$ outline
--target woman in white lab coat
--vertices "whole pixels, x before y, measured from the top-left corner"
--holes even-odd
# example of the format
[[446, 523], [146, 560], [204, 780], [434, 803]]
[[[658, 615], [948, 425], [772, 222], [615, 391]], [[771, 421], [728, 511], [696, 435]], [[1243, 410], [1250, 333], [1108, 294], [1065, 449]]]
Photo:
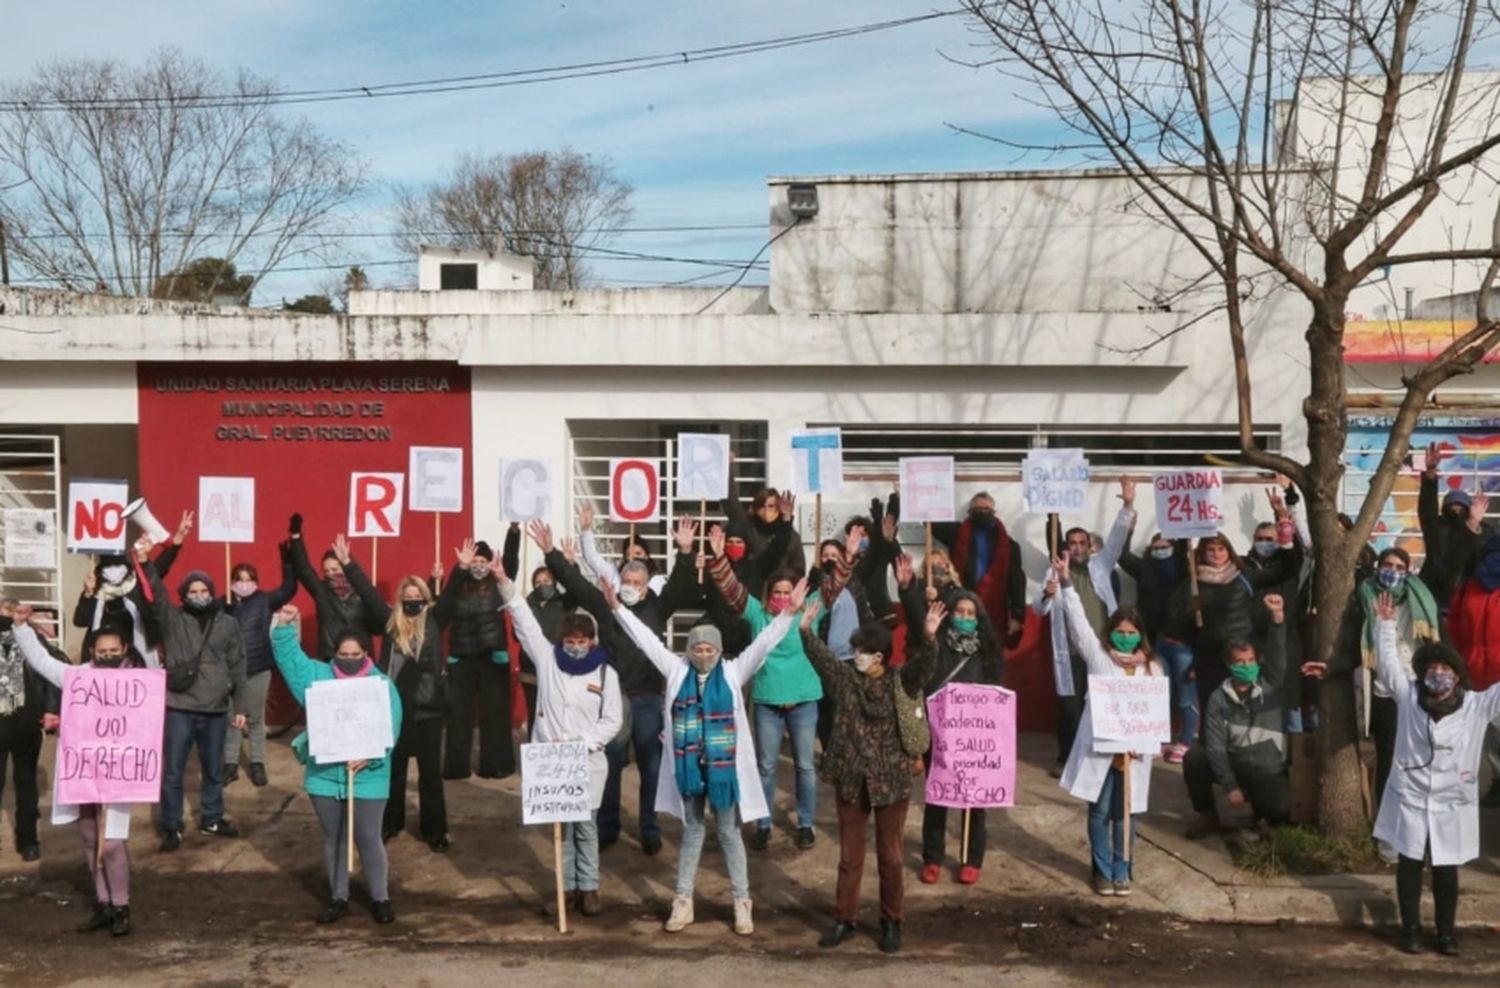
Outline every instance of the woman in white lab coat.
[[[1097, 895], [1129, 895], [1131, 888], [1131, 865], [1125, 854], [1125, 840], [1134, 845], [1134, 824], [1126, 835], [1124, 821], [1124, 765], [1130, 765], [1131, 815], [1142, 814], [1148, 809], [1152, 763], [1150, 753], [1113, 754], [1095, 752], [1088, 699], [1060, 784], [1072, 795], [1089, 803], [1088, 830], [1092, 855], [1092, 884]], [[1044, 593], [1061, 598], [1069, 636], [1092, 676], [1164, 675], [1144, 637], [1142, 616], [1133, 608], [1119, 608], [1108, 617], [1102, 641], [1092, 635], [1079, 594], [1070, 585], [1068, 560], [1061, 558], [1055, 562]]]
[[[131, 932], [130, 895], [130, 864], [127, 846], [132, 806], [128, 804], [82, 806], [62, 803], [56, 798], [57, 777], [54, 772], [51, 823], [57, 827], [78, 821], [96, 894], [95, 910], [78, 928], [81, 933], [108, 928], [115, 937]], [[93, 668], [157, 668], [155, 653], [143, 658], [120, 632], [108, 625], [88, 632], [83, 652]], [[37, 674], [62, 690], [67, 671], [74, 667], [50, 654], [27, 622], [32, 608], [23, 604], [15, 614], [14, 639], [25, 661]], [[98, 827], [103, 826], [102, 850]]]
[[586, 741], [589, 749], [590, 799], [596, 818], [564, 826], [564, 890], [572, 896], [575, 908], [586, 917], [600, 914], [597, 811], [601, 803], [608, 768], [604, 748], [622, 728], [623, 717], [618, 676], [608, 663], [609, 652], [600, 645], [593, 618], [581, 610], [564, 616], [559, 630], [560, 644], [554, 645], [543, 631], [524, 596], [519, 594], [497, 559], [492, 565], [505, 612], [509, 614], [517, 637], [537, 671], [537, 700], [532, 736], [534, 742]]
[[1482, 692], [1473, 691], [1462, 655], [1445, 643], [1422, 643], [1410, 658], [1415, 680], [1409, 679], [1400, 657], [1395, 605], [1388, 593], [1377, 598], [1377, 678], [1397, 703], [1397, 729], [1394, 758], [1374, 829], [1374, 837], [1393, 846], [1398, 854], [1397, 893], [1402, 925], [1401, 948], [1410, 953], [1419, 952], [1421, 876], [1425, 860], [1431, 862], [1438, 951], [1456, 955], [1455, 927], [1458, 891], [1458, 866], [1480, 855], [1478, 774], [1486, 726], [1500, 714], [1500, 683]]
[[[678, 933], [693, 922], [695, 880], [707, 827], [707, 811], [713, 809], [718, 839], [726, 860], [734, 903], [734, 931], [743, 936], [754, 932], [746, 855], [739, 824], [768, 817], [743, 691], [790, 630], [808, 592], [805, 578], [794, 587], [789, 607], [778, 614], [737, 658], [723, 658], [721, 633], [711, 624], [700, 624], [689, 631], [687, 654], [680, 657], [665, 646], [661, 639], [619, 602], [612, 584], [601, 578], [601, 586], [617, 622], [667, 680], [663, 694], [664, 752], [656, 799], [656, 808], [684, 820], [674, 900], [665, 930]], [[732, 732], [723, 730], [725, 713], [732, 710]], [[733, 772], [727, 769], [732, 756]]]

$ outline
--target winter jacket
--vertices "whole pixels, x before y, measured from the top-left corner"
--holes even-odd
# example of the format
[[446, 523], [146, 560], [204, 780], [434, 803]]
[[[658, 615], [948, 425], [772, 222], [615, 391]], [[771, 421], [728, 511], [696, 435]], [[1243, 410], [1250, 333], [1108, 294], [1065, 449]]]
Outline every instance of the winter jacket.
[[1419, 479], [1418, 518], [1424, 542], [1424, 557], [1419, 572], [1441, 609], [1446, 609], [1469, 569], [1486, 536], [1483, 532], [1471, 532], [1466, 522], [1446, 517], [1442, 513], [1438, 495], [1438, 479], [1424, 475]]
[[1177, 587], [1168, 610], [1167, 635], [1192, 646], [1195, 658], [1195, 671], [1202, 690], [1217, 688], [1227, 674], [1227, 651], [1230, 644], [1236, 642], [1254, 643], [1263, 625], [1263, 609], [1257, 605], [1257, 594], [1261, 589], [1283, 583], [1288, 572], [1295, 572], [1295, 555], [1290, 549], [1282, 548], [1272, 558], [1273, 565], [1260, 569], [1242, 570], [1239, 576], [1225, 584], [1199, 583], [1198, 590], [1202, 613], [1202, 627], [1197, 626], [1191, 601], [1191, 584], [1186, 581]]
[[434, 605], [437, 620], [449, 630], [449, 654], [460, 657], [490, 657], [496, 652], [505, 650], [507, 645], [501, 599], [498, 583], [492, 574], [477, 582], [465, 567], [455, 566]]
[[244, 647], [247, 677], [269, 671], [274, 665], [274, 658], [271, 652], [269, 632], [272, 616], [295, 596], [297, 589], [297, 579], [287, 551], [282, 552], [282, 584], [273, 591], [258, 590], [248, 597], [242, 598], [232, 595], [224, 608], [238, 623]]
[[[279, 625], [270, 632], [274, 658], [294, 698], [305, 707], [307, 691], [315, 682], [335, 680], [335, 669], [332, 663], [312, 660], [301, 649], [295, 628], [290, 625]], [[346, 763], [319, 763], [310, 758], [307, 733], [303, 732], [293, 742], [293, 751], [305, 767], [304, 786], [309, 796], [342, 799], [349, 798]], [[390, 794], [390, 747], [383, 758], [370, 759], [354, 776], [353, 798], [364, 800], [386, 800]], [[399, 737], [402, 720], [402, 704], [396, 686], [376, 668], [367, 673], [386, 682], [390, 696], [393, 739]]]
[[[290, 553], [294, 571], [303, 587], [314, 600], [318, 631], [319, 653], [325, 660], [336, 653], [338, 635], [347, 630], [357, 631], [372, 639], [383, 632], [384, 622], [380, 616], [380, 601], [358, 563], [351, 559], [343, 568], [351, 586], [350, 596], [341, 598], [313, 568], [309, 560], [304, 539], [300, 536], [292, 536]], [[361, 584], [368, 590], [361, 594]]]
[[811, 632], [802, 634], [803, 647], [834, 703], [833, 722], [828, 746], [820, 767], [820, 775], [834, 786], [839, 801], [857, 803], [867, 798], [872, 807], [885, 807], [910, 799], [913, 758], [902, 749], [894, 693], [898, 682], [908, 696], [919, 696], [929, 676], [934, 654], [930, 642], [916, 648], [901, 669], [887, 669], [879, 679], [858, 672], [851, 663], [841, 661]]
[[1285, 768], [1285, 746], [1282, 693], [1287, 665], [1285, 624], [1273, 624], [1267, 630], [1259, 655], [1262, 676], [1247, 694], [1238, 693], [1232, 680], [1226, 680], [1208, 698], [1202, 726], [1204, 748], [1216, 782], [1228, 790], [1239, 789], [1235, 769], [1260, 774], [1279, 774]]
[[[980, 648], [971, 655], [955, 651], [947, 641], [950, 617], [938, 629], [936, 641], [929, 641], [925, 636], [925, 610], [922, 620], [908, 627], [912, 642], [919, 640], [933, 651], [928, 664], [928, 674], [924, 686], [926, 694], [930, 696], [949, 683], [1001, 685], [1003, 676], [1003, 651], [992, 626], [986, 629], [986, 618], [980, 617]], [[961, 591], [952, 598], [957, 600], [976, 596], [966, 591]]]
[[1187, 581], [1188, 540], [1175, 540], [1170, 558], [1164, 560], [1139, 556], [1127, 549], [1120, 556], [1119, 565], [1136, 583], [1136, 602], [1147, 625], [1143, 632], [1153, 643], [1168, 625], [1169, 604], [1179, 585]]
[[777, 522], [768, 524], [748, 510], [736, 493], [739, 489], [735, 462], [731, 460], [728, 482], [729, 496], [721, 500], [721, 508], [728, 521], [745, 526], [748, 532], [746, 557], [735, 566], [736, 576], [757, 592], [774, 571], [787, 568], [802, 577], [807, 569], [805, 550], [800, 538], [793, 538], [795, 532], [791, 518], [780, 518]]
[[171, 603], [167, 590], [149, 562], [146, 568], [150, 583], [156, 620], [165, 631], [162, 662], [170, 678], [173, 670], [196, 663], [197, 673], [190, 687], [181, 693], [169, 691], [165, 703], [169, 710], [211, 714], [227, 712], [233, 700], [233, 713], [248, 715], [244, 648], [237, 621], [217, 607], [204, 620]]
[[1454, 598], [1447, 622], [1451, 642], [1467, 663], [1474, 689], [1482, 691], [1500, 681], [1500, 589], [1487, 593], [1476, 579], [1463, 582]]
[[[82, 629], [91, 629], [108, 624], [118, 630], [141, 651], [136, 639], [135, 621], [122, 596], [103, 601], [102, 615], [99, 611], [99, 600], [97, 588], [95, 597], [81, 594], [73, 612], [72, 620], [73, 626]], [[134, 583], [126, 595], [142, 618], [141, 641], [153, 648], [161, 644], [164, 635], [156, 620], [146, 593], [147, 581], [139, 564], [131, 556], [126, 564], [132, 571], [126, 579]], [[180, 545], [170, 542], [151, 562], [159, 577], [165, 581], [181, 550]], [[102, 586], [103, 580], [97, 565], [95, 571]]]
[[[994, 527], [977, 531], [971, 521], [965, 520], [962, 524], [938, 523], [932, 526], [934, 537], [946, 545], [960, 581], [964, 587], [978, 594], [993, 624], [1004, 633], [1010, 619], [1023, 620], [1026, 607], [1026, 579], [1022, 564], [1019, 544], [1009, 536], [997, 518]], [[984, 538], [992, 542], [987, 570], [983, 573], [977, 572], [978, 554], [974, 551], [975, 538]]]
[[443, 716], [443, 711], [419, 710], [415, 704], [415, 695], [423, 668], [431, 669], [441, 676], [447, 674], [443, 642], [443, 629], [433, 613], [433, 608], [428, 608], [423, 617], [425, 623], [423, 636], [417, 654], [413, 655], [398, 648], [394, 634], [387, 633], [384, 637], [378, 668], [393, 681], [407, 720], [415, 722], [437, 719]]

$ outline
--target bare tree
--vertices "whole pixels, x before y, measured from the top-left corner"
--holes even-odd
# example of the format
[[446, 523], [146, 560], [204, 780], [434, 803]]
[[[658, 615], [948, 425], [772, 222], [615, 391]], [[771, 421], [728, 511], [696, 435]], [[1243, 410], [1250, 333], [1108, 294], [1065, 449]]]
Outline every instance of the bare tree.
[[[1477, 183], [1495, 184], [1482, 170], [1500, 138], [1494, 77], [1466, 76], [1474, 51], [1498, 26], [1492, 7], [1478, 0], [1418, 4], [1417, 0], [1120, 0], [964, 0], [984, 43], [997, 57], [981, 62], [1026, 82], [1077, 138], [1032, 151], [1066, 151], [1114, 166], [1134, 185], [1139, 205], [1175, 232], [1201, 259], [1204, 278], [1191, 286], [1216, 295], [1205, 307], [1226, 328], [1231, 346], [1243, 462], [1290, 476], [1306, 495], [1315, 559], [1316, 636], [1311, 658], [1333, 662], [1320, 698], [1320, 813], [1326, 830], [1347, 837], [1363, 830], [1351, 663], [1334, 654], [1337, 629], [1353, 587], [1356, 562], [1399, 475], [1420, 413], [1437, 385], [1471, 369], [1500, 341], [1500, 326], [1486, 306], [1500, 266], [1500, 213], [1488, 241], [1429, 250], [1402, 246], [1440, 198], [1456, 201]], [[1352, 293], [1381, 271], [1423, 263], [1457, 266], [1478, 287], [1476, 321], [1427, 362], [1408, 368], [1389, 440], [1351, 530], [1340, 526], [1339, 505], [1346, 434], [1345, 312]], [[1308, 456], [1302, 461], [1257, 447], [1246, 340], [1247, 300], [1266, 286], [1302, 295], [1311, 311], [1306, 331]]]
[[398, 202], [396, 247], [413, 256], [420, 244], [490, 250], [503, 249], [535, 258], [535, 283], [538, 288], [573, 289], [586, 284], [588, 255], [620, 230], [632, 217], [632, 185], [617, 176], [609, 161], [567, 149], [516, 154], [461, 155], [448, 177], [418, 192], [403, 192]]
[[0, 199], [0, 222], [7, 226], [13, 259], [33, 276], [73, 290], [147, 296], [165, 276], [206, 255], [243, 268], [256, 280], [294, 258], [320, 257], [337, 231], [339, 213], [363, 188], [363, 166], [349, 148], [322, 135], [306, 121], [282, 119], [273, 111], [270, 82], [242, 71], [231, 81], [199, 62], [170, 49], [155, 53], [139, 68], [108, 60], [55, 61], [40, 68], [33, 78], [0, 91], [0, 188], [11, 187]]

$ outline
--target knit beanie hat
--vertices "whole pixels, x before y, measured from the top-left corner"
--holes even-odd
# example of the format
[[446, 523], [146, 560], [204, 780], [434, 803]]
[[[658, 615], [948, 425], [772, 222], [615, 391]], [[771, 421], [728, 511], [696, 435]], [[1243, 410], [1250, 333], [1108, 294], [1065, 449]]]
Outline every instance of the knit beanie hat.
[[193, 570], [188, 573], [180, 584], [178, 589], [179, 597], [185, 600], [190, 586], [197, 581], [205, 584], [211, 597], [217, 597], [216, 587], [212, 578], [207, 572], [200, 570]]
[[687, 639], [687, 650], [690, 655], [697, 644], [705, 643], [714, 647], [716, 651], [722, 653], [723, 647], [721, 634], [718, 628], [711, 624], [699, 624], [690, 629]]

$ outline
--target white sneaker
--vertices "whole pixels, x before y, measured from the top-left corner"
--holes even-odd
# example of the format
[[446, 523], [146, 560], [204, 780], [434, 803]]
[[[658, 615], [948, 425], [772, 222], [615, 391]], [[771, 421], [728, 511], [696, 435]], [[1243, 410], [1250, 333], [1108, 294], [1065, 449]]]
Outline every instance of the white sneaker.
[[734, 932], [739, 935], [746, 936], [753, 934], [754, 930], [754, 925], [752, 917], [752, 899], [734, 899]]
[[679, 932], [683, 930], [694, 922], [694, 904], [692, 896], [676, 896], [673, 901], [671, 913], [665, 925], [665, 932]]

